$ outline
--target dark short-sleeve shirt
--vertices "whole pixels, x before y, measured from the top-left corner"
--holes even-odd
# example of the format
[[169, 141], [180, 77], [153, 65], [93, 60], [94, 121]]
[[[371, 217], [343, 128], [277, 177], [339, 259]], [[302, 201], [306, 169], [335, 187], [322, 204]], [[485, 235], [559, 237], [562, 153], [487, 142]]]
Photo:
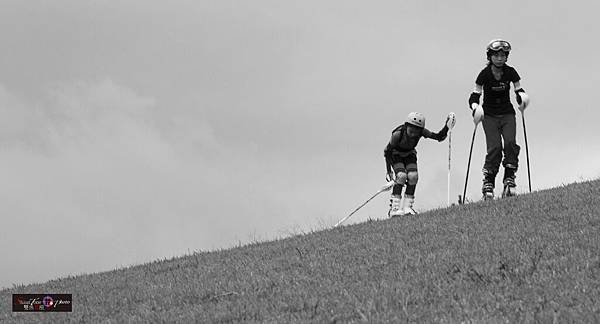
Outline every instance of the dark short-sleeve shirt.
[[401, 125], [394, 130], [391, 137], [390, 141], [386, 148], [386, 151], [390, 150], [389, 151], [404, 157], [410, 154], [416, 153], [416, 147], [419, 141], [422, 137], [425, 138], [439, 139], [443, 136], [433, 132], [425, 128], [422, 131], [421, 136], [411, 138], [407, 134], [406, 125]]
[[491, 65], [488, 65], [480, 72], [476, 80], [476, 84], [483, 86], [483, 107], [485, 115], [493, 115], [516, 114], [510, 99], [510, 82], [514, 83], [519, 81], [520, 77], [516, 70], [512, 67], [507, 65], [503, 65], [503, 74], [499, 80], [496, 80], [492, 72]]

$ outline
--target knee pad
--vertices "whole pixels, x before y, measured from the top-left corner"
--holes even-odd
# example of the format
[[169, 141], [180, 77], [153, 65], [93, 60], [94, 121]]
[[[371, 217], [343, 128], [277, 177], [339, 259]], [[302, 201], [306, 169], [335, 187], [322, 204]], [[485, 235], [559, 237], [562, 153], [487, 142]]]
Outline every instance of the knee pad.
[[416, 185], [418, 181], [418, 172], [416, 171], [411, 171], [407, 173], [408, 183], [410, 185]]
[[406, 183], [407, 179], [407, 173], [405, 172], [400, 171], [396, 173], [396, 178], [395, 182], [398, 184], [402, 185]]

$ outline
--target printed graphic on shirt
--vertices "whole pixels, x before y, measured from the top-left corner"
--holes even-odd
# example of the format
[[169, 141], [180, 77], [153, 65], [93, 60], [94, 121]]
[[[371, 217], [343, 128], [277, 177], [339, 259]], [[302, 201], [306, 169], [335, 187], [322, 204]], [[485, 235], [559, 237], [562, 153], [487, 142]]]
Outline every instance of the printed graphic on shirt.
[[507, 91], [508, 88], [509, 90], [509, 85], [503, 82], [499, 82], [498, 84], [491, 87], [492, 92], [493, 91], [497, 91], [499, 92], [503, 91]]

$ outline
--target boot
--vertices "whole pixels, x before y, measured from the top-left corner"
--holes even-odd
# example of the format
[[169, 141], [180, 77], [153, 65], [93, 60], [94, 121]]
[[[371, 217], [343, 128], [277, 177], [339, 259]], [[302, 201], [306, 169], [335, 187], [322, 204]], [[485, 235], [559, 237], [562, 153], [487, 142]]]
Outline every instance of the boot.
[[414, 196], [406, 196], [405, 194], [402, 210], [402, 214], [405, 215], [415, 215], [417, 214], [415, 210], [413, 209], [414, 199], [415, 199]]
[[505, 167], [504, 177], [503, 182], [504, 187], [503, 192], [503, 197], [508, 197], [515, 196], [516, 194], [516, 183], [515, 181], [516, 175], [515, 175], [517, 168], [512, 165], [508, 164]]
[[486, 200], [492, 200], [494, 199], [494, 195], [495, 179], [496, 174], [486, 169], [483, 169], [483, 182], [482, 189], [483, 199]]
[[402, 209], [400, 205], [401, 201], [401, 197], [400, 196], [392, 195], [390, 201], [390, 210], [388, 211], [388, 215], [389, 217], [393, 217], [402, 216]]

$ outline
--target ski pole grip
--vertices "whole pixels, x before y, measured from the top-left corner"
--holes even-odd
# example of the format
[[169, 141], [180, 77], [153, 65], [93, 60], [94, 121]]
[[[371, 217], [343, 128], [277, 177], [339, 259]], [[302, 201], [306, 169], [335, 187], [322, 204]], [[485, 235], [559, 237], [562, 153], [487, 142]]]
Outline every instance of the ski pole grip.
[[450, 130], [452, 130], [454, 127], [456, 123], [456, 116], [454, 112], [450, 112], [447, 118], [446, 125], [446, 127]]

